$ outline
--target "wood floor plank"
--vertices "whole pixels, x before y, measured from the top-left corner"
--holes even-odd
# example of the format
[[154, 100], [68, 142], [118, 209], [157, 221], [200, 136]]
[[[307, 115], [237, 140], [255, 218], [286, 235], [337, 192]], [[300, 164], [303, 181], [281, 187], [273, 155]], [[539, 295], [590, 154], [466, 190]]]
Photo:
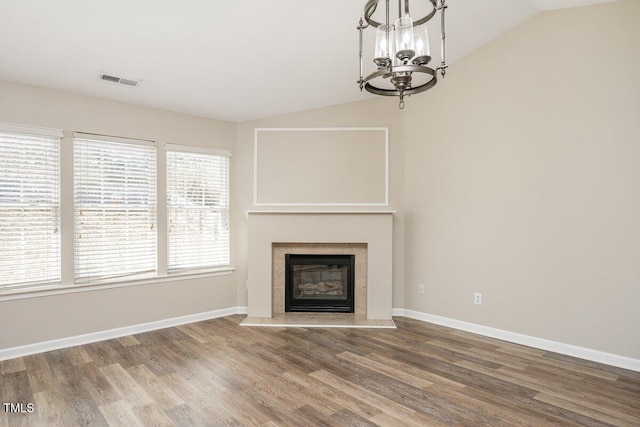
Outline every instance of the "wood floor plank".
[[175, 421], [177, 417], [182, 417], [187, 407], [194, 411], [194, 416], [198, 419], [210, 424], [215, 424], [232, 417], [233, 413], [226, 407], [225, 402], [226, 396], [235, 396], [235, 394], [231, 394], [220, 390], [216, 384], [204, 378], [194, 378], [187, 380], [179, 374], [176, 373], [158, 378], [164, 383], [175, 390], [180, 390], [180, 397], [187, 403], [164, 410], [169, 414], [170, 412], [174, 414], [171, 418]]
[[121, 337], [117, 338], [117, 341], [121, 344], [126, 347], [138, 345], [141, 343], [134, 337], [132, 336], [123, 336], [125, 337]]
[[61, 396], [57, 393], [51, 390], [46, 390], [34, 394], [34, 403], [36, 408], [35, 415], [36, 424], [42, 426], [52, 426], [69, 425], [69, 420], [74, 419], [73, 415]]
[[[563, 369], [577, 373], [590, 375], [602, 379], [613, 381], [618, 379], [619, 375], [609, 371], [595, 368], [590, 365], [588, 365], [560, 360], [551, 359], [530, 354], [518, 354], [517, 357], [521, 359], [528, 360], [530, 364], [534, 364], [544, 366], [550, 366]], [[503, 348], [501, 348], [497, 351], [503, 352]], [[504, 353], [508, 355], [512, 353]]]
[[[232, 393], [239, 392], [245, 389], [246, 386], [233, 370], [226, 368], [230, 358], [227, 353], [227, 349], [221, 352], [216, 351], [217, 357], [211, 358], [207, 357], [210, 351], [203, 349], [202, 345], [192, 340], [182, 340], [172, 344], [170, 350], [174, 355], [176, 363], [180, 365], [177, 369], [177, 373], [188, 379], [194, 378], [195, 382], [205, 377], [208, 381], [207, 383], [215, 392]], [[200, 348], [200, 351], [192, 351], [193, 348]]]
[[638, 426], [638, 418], [628, 416], [618, 413], [612, 416], [610, 412], [603, 408], [599, 408], [597, 409], [591, 406], [582, 404], [549, 394], [545, 393], [541, 393], [535, 397], [535, 399], [555, 406], [563, 408], [611, 425], [616, 425], [629, 427]]
[[315, 387], [309, 387], [307, 383], [303, 383], [293, 380], [285, 374], [284, 374], [275, 379], [275, 383], [280, 389], [288, 392], [290, 396], [289, 399], [294, 399], [298, 403], [294, 406], [300, 409], [301, 405], [307, 405], [311, 404], [314, 409], [320, 412], [327, 417], [345, 408], [338, 400], [334, 400], [327, 398]]
[[640, 372], [635, 372], [621, 368], [609, 365], [605, 365], [592, 361], [584, 359], [580, 359], [572, 356], [551, 352], [545, 352], [542, 356], [542, 360], [547, 361], [552, 361], [556, 362], [558, 361], [565, 362], [574, 367], [591, 368], [597, 371], [611, 373], [618, 376], [631, 376], [636, 380], [640, 380]]
[[635, 394], [640, 393], [640, 375], [631, 375], [627, 376], [622, 376], [617, 379], [615, 385], [618, 390], [622, 389], [630, 393]]
[[549, 381], [547, 377], [532, 376], [520, 371], [514, 371], [507, 368], [501, 368], [491, 373], [487, 372], [488, 375], [495, 375], [505, 380], [519, 383], [540, 390], [544, 390], [544, 393], [578, 403], [585, 404], [597, 409], [613, 414], [617, 413], [640, 419], [640, 409], [635, 408], [631, 405], [619, 402], [615, 399], [608, 397], [599, 391], [598, 388], [589, 387], [585, 387], [584, 382], [575, 383], [571, 383], [563, 381]]
[[93, 398], [89, 389], [90, 385], [80, 366], [72, 365], [72, 359], [67, 357], [68, 352], [64, 351], [60, 351], [58, 360], [62, 363], [53, 366], [54, 380], [54, 385], [52, 389], [54, 393], [64, 404], [68, 409], [68, 413], [72, 416], [72, 425], [85, 425], [106, 426], [107, 424], [99, 410], [97, 403]]
[[163, 345], [171, 341], [185, 339], [189, 337], [177, 328], [168, 328], [151, 331], [141, 334], [133, 335], [139, 341], [141, 345], [152, 346]]
[[337, 405], [350, 410], [364, 418], [369, 418], [382, 412], [381, 408], [377, 407], [359, 399], [352, 395], [330, 386], [324, 382], [309, 375], [303, 374], [293, 371], [282, 374], [287, 378], [303, 386], [311, 393], [318, 395], [317, 400], [327, 400], [332, 402]]
[[338, 376], [344, 380], [357, 385], [376, 394], [415, 411], [418, 417], [428, 416], [431, 420], [438, 420], [445, 424], [482, 425], [491, 425], [496, 426], [500, 425], [501, 420], [495, 416], [495, 411], [487, 411], [487, 406], [458, 394], [452, 399], [452, 395], [443, 395], [442, 391], [429, 387], [422, 388], [413, 386], [393, 376], [373, 372], [367, 367], [359, 367], [352, 366], [346, 371], [337, 371]]
[[598, 394], [605, 396], [610, 395], [611, 400], [630, 406], [636, 409], [640, 409], [640, 400], [634, 394], [628, 393], [619, 393], [615, 383], [611, 381], [601, 381], [587, 374], [581, 374], [559, 368], [551, 367], [547, 365], [537, 365], [535, 364], [526, 369], [527, 373], [534, 377], [553, 379], [569, 385], [573, 385], [576, 389], [582, 387], [597, 387]]
[[131, 427], [144, 426], [140, 420], [135, 414], [132, 407], [124, 400], [121, 400], [100, 406], [100, 410], [110, 427]]
[[107, 340], [109, 341], [104, 341], [92, 343], [83, 346], [89, 355], [92, 361], [101, 367], [104, 366], [123, 362], [124, 353], [118, 351], [118, 348], [114, 346], [112, 341], [118, 342], [116, 340]]
[[[26, 405], [34, 402], [33, 394], [30, 387], [28, 376], [26, 371], [22, 370], [21, 371], [13, 372], [2, 375], [0, 385], [3, 389], [3, 400], [2, 404], [6, 403], [15, 404]], [[18, 412], [8, 412], [7, 415], [8, 422], [16, 423], [16, 425], [30, 425], [29, 422], [30, 417], [26, 414]], [[4, 412], [5, 410], [4, 406], [0, 409]]]
[[384, 364], [392, 368], [406, 373], [415, 377], [432, 383], [438, 386], [439, 390], [443, 388], [457, 390], [462, 389], [466, 386], [460, 382], [455, 381], [448, 378], [411, 365], [411, 364], [396, 360], [388, 357], [382, 356], [376, 353], [368, 355], [368, 359], [375, 361], [373, 362]]
[[273, 421], [278, 425], [283, 424], [283, 421], [273, 409], [264, 404], [264, 400], [255, 393], [250, 390], [246, 390], [237, 394], [226, 402], [230, 410], [236, 415], [233, 416], [246, 425], [261, 425]]
[[118, 364], [108, 365], [99, 369], [105, 377], [117, 391], [123, 395], [130, 406], [134, 407], [138, 406], [142, 406], [153, 403], [153, 399], [147, 394], [143, 387], [140, 386], [123, 367]]
[[92, 362], [93, 360], [84, 347], [80, 346], [68, 348], [62, 350], [72, 365], [80, 365]]
[[156, 404], [147, 405], [138, 407], [132, 409], [137, 418], [140, 420], [141, 424], [145, 426], [164, 427], [172, 427], [176, 425], [171, 418]]
[[186, 403], [181, 397], [164, 383], [152, 372], [144, 365], [138, 365], [133, 367], [128, 368], [127, 371], [131, 376], [147, 393], [159, 408], [166, 409], [182, 405]]
[[244, 316], [236, 315], [19, 358], [0, 363], [0, 401], [35, 404], [35, 412], [19, 414], [0, 412], [0, 426], [116, 426], [120, 425], [173, 426], [382, 426], [448, 426], [452, 425], [504, 427], [521, 426], [640, 426], [640, 373], [565, 356], [405, 318], [396, 318], [397, 329], [275, 328], [239, 327]]
[[[236, 418], [232, 417], [212, 425], [214, 427], [242, 427], [242, 425]], [[278, 427], [277, 424], [276, 424], [271, 421], [262, 425], [265, 427]]]
[[[439, 384], [435, 384], [428, 389], [433, 391], [437, 397], [441, 398], [441, 405], [447, 405], [447, 402], [455, 402], [456, 405], [466, 408], [466, 410], [479, 415], [477, 419], [464, 423], [476, 425], [484, 421], [493, 427], [502, 426], [506, 427], [517, 426], [529, 426], [548, 425], [540, 422], [538, 418], [519, 411], [515, 411], [510, 407], [506, 405], [495, 405], [484, 400], [474, 394], [464, 394], [466, 387], [460, 388], [455, 388], [444, 386]], [[471, 364], [471, 362], [463, 361], [459, 363]], [[490, 370], [483, 366], [484, 370]]]
[[0, 375], [8, 374], [22, 371], [26, 370], [24, 362], [22, 358], [18, 358], [16, 359], [12, 359], [0, 361]]
[[[313, 406], [308, 404], [307, 404], [296, 409], [293, 413], [294, 419], [300, 420], [300, 425], [304, 424], [316, 426], [321, 427], [329, 427], [337, 425], [337, 423], [324, 413]], [[350, 425], [356, 425], [354, 422]], [[332, 416], [336, 414], [333, 412]]]
[[419, 377], [412, 375], [401, 370], [396, 369], [390, 366], [376, 361], [366, 357], [359, 356], [349, 352], [344, 352], [337, 355], [337, 357], [370, 369], [385, 375], [388, 375], [414, 387], [421, 388], [426, 388], [432, 386], [433, 382], [425, 380]]
[[42, 353], [28, 356], [21, 358], [24, 362], [30, 385], [32, 392], [35, 393], [47, 390], [51, 388], [53, 384], [53, 376], [46, 358]]
[[35, 394], [36, 404], [36, 413], [44, 419], [48, 419], [50, 411], [56, 417], [64, 422], [53, 424], [46, 423], [40, 425], [78, 425], [107, 426], [106, 421], [100, 412], [97, 404], [88, 391], [89, 383], [81, 370], [67, 369], [71, 365], [66, 365], [65, 369], [54, 369], [59, 374], [64, 373], [63, 377], [54, 377], [54, 383], [51, 388]]
[[511, 402], [511, 398], [494, 394], [487, 390], [477, 389], [469, 387], [459, 392], [490, 405], [501, 408], [506, 408], [513, 413], [518, 420], [523, 420], [522, 425], [541, 427], [552, 426], [566, 426], [576, 427], [580, 424], [559, 417], [555, 414], [549, 414], [535, 407], [526, 405], [516, 401]]
[[410, 418], [416, 416], [416, 411], [406, 407], [366, 389], [338, 377], [324, 370], [320, 370], [310, 374], [310, 376], [321, 381], [330, 386], [354, 397], [372, 406], [378, 405], [382, 412], [387, 413], [395, 418], [400, 419]]
[[158, 350], [157, 346], [135, 345], [137, 346], [126, 346], [126, 351], [132, 359], [134, 359], [138, 362], [126, 367], [137, 366], [143, 364], [157, 376], [167, 375], [175, 372], [176, 366], [172, 361], [168, 359]]
[[211, 425], [211, 423], [201, 418], [198, 413], [193, 407], [188, 404], [184, 404], [171, 409], [164, 411], [169, 416], [176, 426], [181, 427], [203, 427]]
[[[0, 426], [8, 426], [8, 420], [7, 413], [4, 408], [0, 408]], [[9, 403], [4, 397], [4, 392], [3, 388], [4, 388], [3, 384], [0, 384], [0, 404]], [[0, 374], [0, 379], [1, 381], [2, 377]]]
[[189, 324], [183, 325], [177, 327], [180, 331], [184, 333], [190, 337], [201, 343], [208, 343], [211, 339], [211, 335], [205, 330], [197, 324]]
[[[444, 348], [459, 354], [469, 353], [475, 355], [475, 359], [479, 359], [490, 362], [495, 364], [495, 366], [488, 366], [495, 368], [502, 366], [508, 366], [517, 369], [526, 369], [531, 363], [531, 362], [516, 355], [505, 356], [495, 351], [489, 351], [482, 349], [472, 347], [471, 349], [459, 346], [453, 343], [443, 341], [438, 339], [429, 341], [429, 344]], [[472, 362], [477, 364], [477, 360], [473, 360], [467, 357], [463, 358], [461, 357], [462, 360]], [[486, 362], [479, 365], [487, 366]]]
[[82, 376], [85, 388], [98, 406], [124, 399], [124, 395], [109, 382], [100, 369], [95, 363], [91, 362], [82, 366]]

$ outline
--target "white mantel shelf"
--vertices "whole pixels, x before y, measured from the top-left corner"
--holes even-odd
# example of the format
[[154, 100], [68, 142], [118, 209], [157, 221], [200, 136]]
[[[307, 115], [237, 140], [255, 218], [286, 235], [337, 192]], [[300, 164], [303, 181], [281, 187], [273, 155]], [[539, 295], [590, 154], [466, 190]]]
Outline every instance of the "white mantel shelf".
[[245, 218], [248, 219], [249, 215], [258, 214], [342, 214], [395, 214], [397, 211], [381, 210], [304, 210], [306, 211], [300, 210], [244, 210]]

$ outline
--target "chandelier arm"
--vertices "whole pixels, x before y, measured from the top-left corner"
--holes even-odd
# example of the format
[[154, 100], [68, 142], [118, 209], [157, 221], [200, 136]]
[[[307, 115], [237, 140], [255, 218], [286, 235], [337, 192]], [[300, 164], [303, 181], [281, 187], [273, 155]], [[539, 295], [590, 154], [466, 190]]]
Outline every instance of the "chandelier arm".
[[363, 19], [360, 17], [358, 29], [359, 33], [359, 72], [360, 70], [358, 83], [362, 92], [364, 83], [363, 76], [363, 29], [366, 27], [363, 27]]
[[405, 64], [407, 65], [398, 65], [392, 66], [375, 71], [368, 76], [365, 80], [369, 80], [373, 78], [390, 75], [396, 73], [422, 73], [431, 75], [435, 75], [435, 70], [429, 67], [421, 65]]
[[390, 21], [389, 23], [390, 9], [390, 0], [386, 0], [386, 8], [385, 23], [387, 27], [387, 34], [389, 31], [390, 26], [389, 28]]
[[[416, 94], [423, 92], [431, 88], [437, 84], [437, 75], [436, 70], [428, 67], [416, 65], [400, 65], [382, 69], [376, 71], [364, 78], [365, 88], [368, 92], [379, 95], [388, 96], [400, 96]], [[408, 74], [413, 73], [421, 73], [430, 75], [432, 78], [428, 81], [418, 86], [405, 89], [402, 91], [395, 89], [387, 89], [378, 87], [371, 83], [374, 80], [378, 78], [388, 78], [398, 73], [404, 73]]]
[[445, 3], [446, 0], [441, 0], [439, 9], [441, 14], [441, 64], [438, 68], [440, 71], [443, 78], [444, 78], [446, 71], [447, 66], [446, 63], [446, 42], [445, 19], [445, 12], [448, 6]]
[[368, 0], [366, 4], [365, 3], [364, 13], [364, 17], [368, 24], [376, 28], [380, 25], [382, 25], [383, 24], [377, 22], [371, 18], [371, 17], [376, 10], [378, 4], [378, 0]]

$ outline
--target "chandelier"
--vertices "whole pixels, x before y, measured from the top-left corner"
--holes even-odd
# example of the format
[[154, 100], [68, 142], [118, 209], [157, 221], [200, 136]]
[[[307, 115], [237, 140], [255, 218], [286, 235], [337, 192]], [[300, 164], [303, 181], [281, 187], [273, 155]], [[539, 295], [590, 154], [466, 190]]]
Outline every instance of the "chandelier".
[[[423, 92], [436, 85], [438, 71], [444, 79], [447, 67], [445, 57], [445, 20], [446, 0], [417, 0], [426, 5], [427, 12], [416, 20], [411, 18], [409, 8], [409, 0], [397, 0], [397, 16], [390, 16], [390, 0], [367, 0], [364, 10], [365, 25], [361, 17], [358, 28], [359, 38], [360, 78], [358, 82], [360, 90], [365, 89], [370, 93], [386, 96], [399, 96], [399, 109], [404, 109], [404, 97]], [[439, 10], [441, 19], [441, 63], [436, 69], [428, 66], [431, 61], [431, 56], [426, 23], [434, 17]], [[367, 76], [363, 78], [363, 30], [371, 26], [376, 29], [376, 37], [373, 61], [378, 68]], [[373, 17], [380, 3], [384, 3], [385, 8], [383, 17]], [[391, 18], [396, 18], [392, 23]]]

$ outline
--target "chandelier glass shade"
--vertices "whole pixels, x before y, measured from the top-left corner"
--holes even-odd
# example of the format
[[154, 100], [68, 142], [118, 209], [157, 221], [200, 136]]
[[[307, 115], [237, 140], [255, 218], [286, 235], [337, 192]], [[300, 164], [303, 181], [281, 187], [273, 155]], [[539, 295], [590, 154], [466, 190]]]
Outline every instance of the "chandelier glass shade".
[[[447, 67], [445, 57], [445, 20], [446, 0], [416, 0], [428, 11], [414, 20], [410, 15], [409, 0], [393, 0], [394, 6], [397, 2], [397, 15], [392, 16], [390, 12], [391, 0], [367, 0], [364, 10], [364, 19], [361, 18], [358, 26], [359, 36], [360, 77], [358, 81], [360, 88], [374, 94], [386, 96], [399, 96], [399, 108], [404, 108], [404, 97], [425, 91], [436, 85], [438, 72], [443, 78]], [[432, 60], [426, 23], [434, 17], [440, 11], [441, 21], [441, 64], [435, 68], [428, 66]], [[363, 31], [370, 27], [376, 28], [373, 59], [376, 69], [365, 77], [363, 73]], [[377, 22], [374, 16], [377, 9], [384, 7], [384, 14]]]

